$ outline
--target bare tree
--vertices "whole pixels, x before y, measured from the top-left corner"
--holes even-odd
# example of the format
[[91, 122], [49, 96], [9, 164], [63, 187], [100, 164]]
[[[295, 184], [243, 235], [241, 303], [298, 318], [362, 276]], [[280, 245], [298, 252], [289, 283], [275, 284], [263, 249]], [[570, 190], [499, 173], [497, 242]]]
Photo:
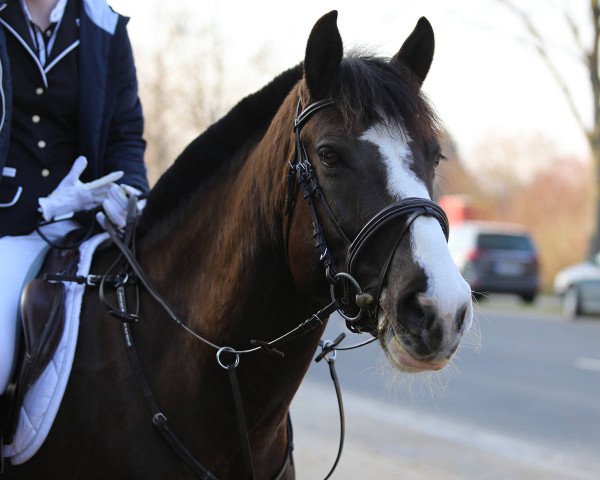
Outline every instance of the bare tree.
[[145, 137], [148, 143], [146, 158], [151, 183], [155, 182], [188, 143], [223, 114], [226, 106], [222, 87], [225, 75], [223, 61], [222, 40], [214, 23], [192, 28], [185, 21], [184, 12], [175, 10], [167, 14], [159, 10], [162, 17], [155, 23], [163, 25], [152, 47], [137, 51], [140, 88], [140, 94], [144, 108], [145, 124]]
[[587, 30], [577, 22], [568, 8], [564, 8], [562, 14], [566, 26], [571, 33], [573, 42], [577, 57], [582, 63], [588, 74], [588, 78], [592, 99], [592, 108], [593, 118], [590, 124], [584, 120], [584, 113], [579, 110], [575, 102], [573, 88], [557, 66], [554, 55], [549, 47], [549, 42], [536, 25], [529, 14], [515, 2], [508, 0], [495, 0], [512, 12], [521, 22], [534, 48], [563, 94], [569, 108], [577, 124], [584, 134], [588, 142], [594, 167], [594, 186], [593, 191], [594, 217], [592, 237], [590, 241], [590, 254], [600, 250], [600, 68], [599, 64], [600, 46], [600, 11], [599, 0], [589, 0], [590, 38], [584, 40], [582, 32]]

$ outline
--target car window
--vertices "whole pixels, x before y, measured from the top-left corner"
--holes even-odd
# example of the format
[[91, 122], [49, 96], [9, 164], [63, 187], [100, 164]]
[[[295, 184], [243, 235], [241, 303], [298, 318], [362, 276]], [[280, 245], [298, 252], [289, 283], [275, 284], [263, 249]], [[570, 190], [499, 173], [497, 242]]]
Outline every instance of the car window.
[[530, 238], [524, 235], [500, 234], [480, 234], [478, 238], [478, 247], [482, 249], [520, 250], [530, 251], [534, 249]]

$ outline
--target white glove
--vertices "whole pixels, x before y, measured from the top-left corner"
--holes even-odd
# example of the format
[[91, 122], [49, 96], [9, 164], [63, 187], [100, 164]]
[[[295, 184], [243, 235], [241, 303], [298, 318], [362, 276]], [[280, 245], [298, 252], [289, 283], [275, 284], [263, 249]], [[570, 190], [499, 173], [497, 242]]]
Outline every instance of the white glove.
[[114, 172], [89, 183], [83, 183], [78, 179], [87, 166], [87, 159], [81, 155], [75, 161], [70, 171], [49, 196], [37, 199], [43, 216], [46, 221], [82, 210], [89, 210], [101, 204], [105, 198], [111, 184], [124, 176], [122, 171]]
[[[141, 191], [133, 187], [124, 184], [118, 185], [113, 183], [108, 190], [105, 199], [102, 203], [103, 209], [111, 223], [118, 228], [124, 228], [126, 223], [128, 202], [129, 197], [138, 197], [141, 193]], [[139, 213], [145, 205], [145, 200], [141, 200], [137, 202], [137, 209]], [[104, 226], [103, 222], [99, 220], [100, 223]]]

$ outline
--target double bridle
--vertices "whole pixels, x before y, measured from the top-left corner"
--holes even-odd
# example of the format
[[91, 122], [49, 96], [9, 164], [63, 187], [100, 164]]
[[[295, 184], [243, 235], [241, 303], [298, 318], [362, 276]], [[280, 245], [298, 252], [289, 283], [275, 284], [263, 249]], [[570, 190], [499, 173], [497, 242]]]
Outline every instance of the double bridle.
[[[300, 136], [301, 129], [316, 112], [335, 103], [327, 99], [310, 104], [303, 110], [299, 101], [294, 123], [295, 141], [295, 155], [289, 166], [286, 206], [287, 228], [286, 245], [299, 186], [307, 203], [312, 220], [314, 241], [325, 269], [325, 275], [330, 285], [331, 303], [326, 306], [292, 329], [275, 339], [268, 341], [253, 339], [245, 350], [216, 344], [190, 328], [152, 284], [137, 260], [135, 251], [136, 199], [130, 198], [127, 224], [124, 234], [119, 233], [106, 219], [104, 227], [121, 254], [103, 276], [92, 275], [77, 279], [55, 276], [54, 280], [86, 282], [89, 286], [99, 286], [100, 299], [110, 314], [123, 322], [123, 335], [131, 365], [152, 415], [152, 422], [172, 449], [198, 478], [216, 480], [215, 476], [193, 456], [170, 429], [166, 417], [158, 406], [140, 362], [131, 330], [130, 324], [139, 320], [137, 313], [128, 312], [124, 287], [131, 282], [137, 287], [142, 286], [175, 323], [204, 344], [216, 350], [216, 359], [219, 366], [227, 371], [233, 395], [247, 478], [254, 478], [251, 454], [242, 400], [236, 373], [241, 355], [261, 351], [280, 357], [285, 356], [277, 347], [322, 326], [331, 314], [338, 311], [352, 332], [371, 332], [374, 337], [366, 342], [348, 347], [339, 346], [345, 335], [341, 334], [334, 342], [321, 342], [322, 352], [316, 356], [316, 362], [326, 358], [337, 394], [341, 428], [340, 442], [336, 459], [326, 479], [331, 476], [341, 456], [344, 437], [344, 419], [340, 388], [334, 366], [335, 352], [359, 347], [376, 339], [374, 330], [379, 306], [379, 298], [393, 258], [402, 238], [416, 218], [423, 215], [433, 217], [439, 222], [447, 239], [448, 223], [446, 215], [437, 204], [427, 199], [407, 198], [386, 207], [368, 221], [351, 242], [348, 238], [324, 196]], [[359, 258], [375, 234], [395, 220], [403, 220], [403, 227], [396, 238], [380, 273], [374, 295], [364, 292], [355, 277]], [[340, 234], [347, 248], [345, 270], [338, 270], [326, 240], [315, 204], [317, 202]], [[285, 460], [274, 479], [279, 479], [284, 475], [291, 460], [293, 446], [291, 422], [287, 417], [288, 442]], [[112, 306], [104, 292], [106, 285], [113, 285], [117, 291], [118, 306]], [[111, 273], [122, 260], [126, 262], [125, 271], [115, 275]], [[342, 298], [337, 298], [336, 288], [344, 291]]]
[[[447, 240], [449, 232], [448, 220], [446, 214], [438, 204], [428, 199], [418, 198], [409, 198], [403, 199], [386, 207], [373, 216], [362, 228], [353, 240], [349, 240], [323, 193], [301, 138], [301, 129], [312, 116], [321, 109], [334, 105], [334, 101], [329, 98], [312, 103], [303, 110], [299, 99], [294, 123], [295, 143], [295, 157], [289, 164], [287, 197], [286, 201], [287, 229], [286, 244], [289, 234], [298, 185], [302, 188], [303, 196], [307, 203], [311, 215], [315, 245], [319, 249], [320, 258], [325, 268], [325, 275], [330, 285], [332, 301], [337, 301], [337, 311], [345, 319], [348, 329], [356, 333], [369, 332], [375, 336], [381, 295], [393, 258], [404, 236], [414, 221], [420, 216], [431, 216], [438, 221]], [[365, 293], [356, 279], [358, 258], [366, 250], [370, 240], [387, 226], [398, 220], [404, 220], [400, 233], [396, 236], [378, 277], [374, 294]], [[315, 205], [316, 200], [322, 206], [322, 210], [339, 233], [347, 249], [345, 261], [345, 271], [338, 270], [330, 250], [327, 244]], [[336, 299], [335, 288], [338, 283], [343, 283], [344, 296]]]

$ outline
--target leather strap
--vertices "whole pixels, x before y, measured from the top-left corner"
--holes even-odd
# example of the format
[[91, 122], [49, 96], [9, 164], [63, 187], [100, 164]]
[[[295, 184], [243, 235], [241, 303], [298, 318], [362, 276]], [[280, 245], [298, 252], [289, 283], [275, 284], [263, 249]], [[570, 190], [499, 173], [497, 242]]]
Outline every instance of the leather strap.
[[[406, 218], [403, 226], [388, 254], [380, 272], [377, 282], [375, 296], [376, 301], [367, 310], [369, 318], [369, 323], [353, 321], [346, 318], [347, 327], [352, 331], [359, 333], [365, 331], [373, 332], [376, 327], [378, 314], [380, 306], [379, 301], [385, 280], [396, 251], [406, 233], [414, 221], [421, 215], [433, 217], [438, 221], [447, 240], [449, 233], [447, 216], [441, 207], [431, 200], [420, 198], [406, 198], [381, 210], [364, 226], [353, 241], [348, 250], [346, 261], [346, 270], [351, 276], [355, 277], [355, 265], [360, 254], [366, 247], [373, 236], [394, 220]], [[348, 303], [343, 306], [349, 309], [351, 314], [354, 307]], [[347, 284], [344, 289], [348, 292]]]
[[345, 437], [345, 417], [342, 396], [339, 381], [335, 367], [335, 363], [337, 347], [345, 337], [345, 333], [341, 333], [333, 342], [328, 341], [324, 342], [320, 340], [320, 345], [322, 350], [320, 354], [316, 357], [315, 361], [319, 362], [324, 358], [328, 364], [330, 376], [334, 385], [338, 406], [340, 425], [340, 432], [337, 455], [331, 468], [324, 480], [328, 480], [333, 474], [337, 467], [342, 455]]
[[[199, 462], [195, 458], [183, 444], [179, 440], [169, 427], [166, 416], [162, 413], [154, 396], [144, 373], [134, 341], [129, 323], [122, 323], [122, 330], [128, 356], [131, 366], [152, 416], [152, 422], [163, 438], [171, 448], [182, 460], [194, 475], [203, 480], [219, 480], [210, 471]], [[119, 308], [123, 313], [127, 313], [124, 288], [122, 285], [117, 288], [117, 296], [119, 300]]]
[[334, 101], [330, 99], [324, 99], [315, 102], [311, 104], [304, 109], [302, 109], [301, 100], [298, 100], [296, 117], [294, 123], [294, 130], [300, 129], [307, 120], [311, 116], [317, 111], [334, 104]]
[[252, 345], [256, 345], [260, 347], [268, 353], [274, 354], [283, 358], [284, 354], [275, 348], [280, 344], [290, 341], [311, 331], [319, 326], [322, 326], [329, 316], [339, 308], [337, 301], [334, 301], [314, 314], [306, 320], [290, 331], [278, 338], [269, 342], [252, 339], [251, 342]]
[[86, 276], [70, 275], [59, 273], [45, 273], [42, 278], [46, 281], [51, 283], [58, 282], [65, 282], [81, 284], [85, 284], [89, 286], [98, 286], [102, 280], [105, 276], [105, 283], [114, 285], [127, 284], [131, 282], [127, 275], [120, 275], [104, 276], [91, 274]]
[[247, 425], [243, 405], [242, 399], [236, 372], [236, 364], [231, 364], [227, 366], [228, 376], [233, 396], [239, 433], [242, 446], [242, 450], [247, 480], [254, 480], [254, 471], [250, 448], [250, 443], [247, 429]]

